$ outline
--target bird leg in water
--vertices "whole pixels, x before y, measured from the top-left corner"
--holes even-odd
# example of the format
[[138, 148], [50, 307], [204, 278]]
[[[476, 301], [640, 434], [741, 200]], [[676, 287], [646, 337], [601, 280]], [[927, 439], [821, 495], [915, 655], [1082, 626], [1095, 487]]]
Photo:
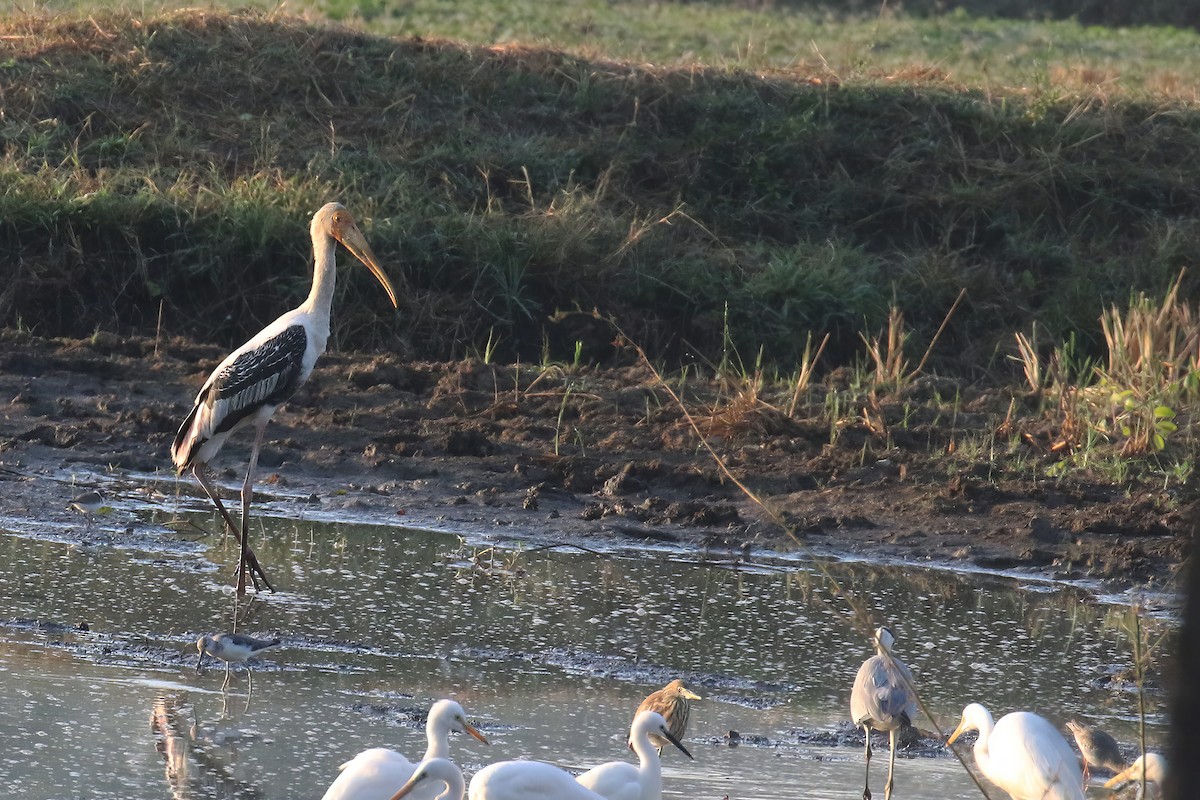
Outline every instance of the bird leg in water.
[[870, 727], [864, 725], [865, 743], [865, 754], [866, 770], [864, 782], [863, 800], [871, 800], [872, 796], [869, 786], [869, 768], [871, 756]]
[[248, 544], [249, 534], [249, 509], [253, 494], [253, 478], [268, 418], [261, 418], [256, 425], [256, 433], [241, 494], [242, 506], [242, 530], [240, 539], [241, 549], [238, 571], [237, 592], [239, 596], [245, 594], [245, 580], [248, 569], [248, 556], [250, 552]]
[[[228, 527], [234, 534], [240, 544], [242, 540], [240, 530], [224, 506], [214, 488], [208, 482], [202, 465], [196, 464], [193, 468], [193, 474], [217, 509]], [[251, 576], [257, 590], [258, 580], [260, 578], [268, 590], [275, 592], [252, 550], [249, 550], [248, 555]]]
[[885, 786], [885, 800], [890, 800], [893, 788], [894, 782], [893, 774], [896, 748], [897, 729], [893, 728], [889, 733], [890, 755], [887, 782]]

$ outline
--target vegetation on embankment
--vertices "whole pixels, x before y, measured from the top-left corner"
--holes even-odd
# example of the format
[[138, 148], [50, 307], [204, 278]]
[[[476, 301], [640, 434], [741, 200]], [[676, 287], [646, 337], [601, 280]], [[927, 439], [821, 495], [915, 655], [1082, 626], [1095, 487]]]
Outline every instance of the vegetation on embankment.
[[[1191, 320], [1171, 321], [1171, 350], [1147, 363], [1101, 328], [1101, 312], [1145, 290], [1154, 304], [1200, 251], [1200, 112], [1193, 87], [1146, 82], [1126, 93], [1048, 84], [1035, 89], [964, 86], [925, 66], [898, 72], [739, 64], [654, 66], [544, 47], [488, 46], [430, 38], [387, 38], [280, 14], [191, 10], [138, 17], [123, 13], [13, 16], [2, 22], [0, 246], [12, 267], [0, 291], [0, 324], [48, 335], [163, 330], [232, 346], [307, 291], [307, 214], [331, 198], [347, 203], [409, 301], [396, 316], [362, 271], [346, 270], [335, 321], [340, 346], [385, 348], [434, 359], [474, 354], [536, 361], [609, 359], [613, 329], [583, 316], [552, 323], [556, 309], [598, 309], [664, 363], [741, 364], [747, 396], [754, 397], [756, 356], [783, 375], [812, 362], [812, 345], [829, 335], [817, 372], [849, 366], [855, 395], [835, 402], [859, 415], [862, 392], [912, 381], [915, 363], [946, 323], [924, 369], [967, 378], [989, 375], [1028, 383], [1039, 410], [1058, 408], [1058, 428], [1043, 443], [1073, 451], [1095, 434], [1152, 453], [1160, 440], [1194, 441], [1173, 429], [1197, 391], [1190, 361], [1170, 355], [1190, 346]], [[1184, 317], [1200, 276], [1193, 268], [1176, 289]], [[1108, 359], [1108, 374], [1092, 373], [1090, 358]], [[1191, 473], [1190, 443], [1180, 463]]]
[[[808, 331], [833, 334], [826, 363], [844, 362], [861, 351], [858, 332], [879, 330], [893, 300], [926, 342], [963, 286], [969, 290], [936, 355], [942, 368], [968, 373], [997, 365], [997, 354], [1036, 319], [1051, 341], [1073, 331], [1095, 346], [1101, 309], [1140, 288], [1159, 295], [1200, 249], [1200, 110], [1187, 102], [1066, 97], [971, 90], [943, 81], [861, 79], [849, 84], [797, 72], [756, 74], [723, 68], [653, 68], [522, 47], [475, 47], [452, 42], [386, 39], [286, 17], [191, 11], [151, 17], [17, 18], [4, 26], [10, 53], [0, 68], [4, 107], [0, 241], [18, 265], [0, 296], [0, 321], [47, 333], [154, 328], [160, 316], [170, 332], [235, 340], [305, 291], [305, 216], [326, 199], [338, 197], [362, 217], [379, 256], [406, 279], [414, 302], [399, 319], [368, 326], [356, 300], [339, 306], [344, 343], [394, 346], [402, 338], [419, 354], [444, 358], [482, 347], [490, 333], [504, 351], [537, 358], [546, 339], [570, 349], [578, 332], [560, 333], [544, 321], [555, 308], [598, 307], [666, 357], [689, 347], [711, 356], [727, 337], [740, 351], [794, 364]], [[383, 314], [383, 303], [362, 297], [362, 306]], [[1185, 297], [1200, 275], [1185, 276]]]

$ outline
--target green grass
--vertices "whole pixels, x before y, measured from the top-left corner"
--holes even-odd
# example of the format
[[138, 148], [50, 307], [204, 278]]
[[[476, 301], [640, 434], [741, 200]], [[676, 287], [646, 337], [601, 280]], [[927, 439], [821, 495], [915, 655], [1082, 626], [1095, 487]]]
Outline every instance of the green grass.
[[[1047, 16], [1045, 2], [1013, 0], [1003, 18], [988, 15], [987, 9], [1004, 11], [1002, 2], [966, 2], [953, 14], [879, 12], [879, 2], [778, 3], [750, 9], [738, 2], [643, 2], [639, 0], [561, 0], [549, 4], [538, 0], [292, 0], [286, 8], [353, 24], [375, 35], [456, 39], [478, 44], [523, 44], [566, 49], [588, 57], [601, 56], [669, 66], [701, 64], [729, 69], [781, 71], [843, 80], [911, 74], [914, 70], [929, 71], [959, 84], [985, 89], [1074, 90], [1099, 86], [1105, 93], [1172, 94], [1197, 99], [1195, 76], [1200, 70], [1200, 35], [1196, 30], [1166, 26], [1114, 27], [1081, 24], [1060, 12], [1083, 9], [1086, 3], [1070, 2], [1052, 19], [1034, 20], [1023, 18]], [[1142, 20], [1200, 24], [1200, 13], [1183, 0], [1142, 3]], [[128, 0], [46, 0], [33, 6], [54, 11], [129, 8]], [[1125, 21], [1130, 15], [1113, 8], [1081, 16], [1095, 22]], [[252, 0], [245, 2], [216, 2], [218, 7], [275, 9], [276, 2]], [[195, 5], [184, 2], [157, 2], [145, 7], [173, 7]], [[920, 10], [920, 2], [903, 4], [906, 9]], [[833, 11], [856, 6], [853, 14]]]
[[[1100, 350], [1099, 312], [1138, 289], [1159, 295], [1200, 246], [1200, 111], [1188, 93], [1123, 78], [1096, 94], [1052, 79], [1058, 55], [1065, 77], [1102, 62], [1132, 77], [1191, 71], [1200, 55], [1196, 33], [1167, 29], [1085, 29], [1075, 24], [909, 17], [835, 19], [781, 8], [762, 13], [716, 4], [539, 3], [452, 5], [418, 0], [367, 7], [371, 34], [278, 14], [206, 12], [14, 16], [3, 26], [10, 53], [1, 63], [0, 244], [20, 255], [15, 277], [0, 289], [0, 324], [22, 323], [44, 334], [151, 328], [163, 303], [165, 330], [234, 343], [306, 292], [306, 214], [338, 197], [364, 219], [369, 239], [413, 301], [397, 319], [362, 274], [348, 272], [336, 317], [341, 345], [402, 347], [430, 357], [458, 356], [499, 340], [502, 356], [537, 361], [547, 340], [556, 359], [607, 357], [607, 335], [545, 322], [555, 309], [599, 308], [661, 357], [711, 356], [727, 344], [791, 370], [809, 333], [832, 335], [824, 367], [855, 363], [862, 353], [861, 333], [881, 330], [892, 302], [903, 310], [917, 358], [963, 286], [970, 292], [934, 355], [935, 368], [974, 377], [1004, 364], [1014, 333], [1037, 323], [1052, 341], [1077, 331], [1083, 349]], [[480, 41], [556, 41], [574, 51], [534, 46], [479, 46], [438, 36]], [[816, 40], [830, 67], [814, 62], [809, 40]], [[913, 68], [933, 63], [954, 80]], [[354, 6], [317, 5], [353, 17]]]

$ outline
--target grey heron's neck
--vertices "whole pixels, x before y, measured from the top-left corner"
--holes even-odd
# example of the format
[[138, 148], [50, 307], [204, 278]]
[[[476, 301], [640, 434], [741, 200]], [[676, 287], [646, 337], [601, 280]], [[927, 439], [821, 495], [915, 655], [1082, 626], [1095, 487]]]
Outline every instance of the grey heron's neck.
[[328, 327], [336, 279], [335, 258], [336, 242], [330, 235], [313, 236], [314, 270], [312, 286], [308, 297], [302, 307], [321, 320], [326, 328]]

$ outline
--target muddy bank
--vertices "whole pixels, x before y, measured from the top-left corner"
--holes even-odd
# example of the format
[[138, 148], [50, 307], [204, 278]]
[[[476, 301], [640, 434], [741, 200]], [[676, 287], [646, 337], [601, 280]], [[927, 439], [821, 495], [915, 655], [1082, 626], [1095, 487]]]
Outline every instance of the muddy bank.
[[[478, 361], [415, 364], [392, 356], [327, 353], [306, 388], [274, 417], [261, 458], [262, 493], [309, 509], [358, 508], [404, 521], [602, 542], [666, 542], [698, 547], [790, 548], [796, 543], [722, 475], [665, 391], [641, 367], [585, 368], [488, 365]], [[896, 398], [834, 421], [820, 415], [820, 396], [791, 418], [783, 413], [787, 397], [756, 397], [692, 377], [683, 388], [689, 406], [734, 474], [786, 518], [801, 541], [818, 551], [968, 564], [1001, 569], [1028, 567], [1062, 578], [1103, 578], [1117, 586], [1170, 584], [1189, 547], [1185, 523], [1195, 489], [1133, 483], [1118, 486], [1078, 477], [1055, 481], [1036, 477], [1037, 439], [1030, 435], [1029, 452], [1004, 453], [974, 462], [952, 454], [964, 441], [983, 440], [1011, 402], [1011, 394], [928, 379]], [[37, 476], [75, 469], [160, 473], [159, 490], [174, 491], [168, 447], [202, 380], [226, 353], [222, 348], [179, 340], [124, 339], [102, 333], [87, 340], [50, 340], [10, 331], [0, 332], [0, 473], [8, 514], [42, 513], [60, 535], [99, 538], [63, 510], [72, 489]], [[228, 486], [241, 481], [250, 438], [238, 435], [224, 450], [215, 467]], [[951, 425], [942, 397], [960, 396]]]

